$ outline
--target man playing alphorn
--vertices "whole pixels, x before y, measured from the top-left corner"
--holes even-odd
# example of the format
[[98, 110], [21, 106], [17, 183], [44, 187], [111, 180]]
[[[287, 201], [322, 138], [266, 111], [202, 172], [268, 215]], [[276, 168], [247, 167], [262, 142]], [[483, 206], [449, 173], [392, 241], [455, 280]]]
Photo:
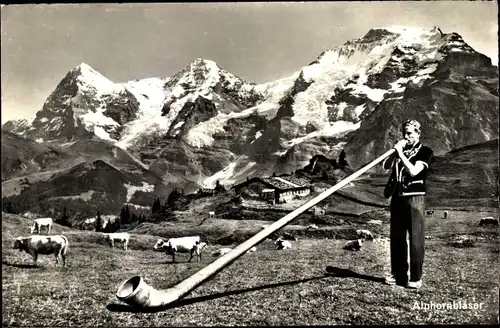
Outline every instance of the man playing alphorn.
[[397, 151], [382, 163], [385, 170], [393, 169], [384, 191], [385, 198], [391, 197], [390, 246], [391, 260], [391, 275], [386, 278], [385, 282], [390, 285], [399, 284], [414, 289], [420, 288], [422, 284], [422, 272], [424, 257], [424, 229], [426, 180], [433, 153], [431, 149], [421, 144], [419, 140], [421, 131], [419, 122], [415, 120], [408, 120], [402, 124], [403, 139], [397, 142], [394, 147]]

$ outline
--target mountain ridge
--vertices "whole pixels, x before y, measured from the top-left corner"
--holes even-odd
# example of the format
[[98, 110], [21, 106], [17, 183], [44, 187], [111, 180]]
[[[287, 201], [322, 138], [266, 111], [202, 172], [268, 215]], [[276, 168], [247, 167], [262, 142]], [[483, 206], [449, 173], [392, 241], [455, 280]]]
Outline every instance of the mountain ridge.
[[166, 182], [184, 183], [193, 187], [213, 187], [218, 179], [228, 185], [236, 184], [255, 174], [287, 173], [304, 167], [313, 155], [320, 154], [335, 159], [343, 148], [351, 167], [355, 169], [386, 151], [400, 138], [400, 124], [407, 118], [417, 119], [423, 124], [422, 141], [430, 146], [438, 155], [463, 146], [498, 138], [498, 71], [489, 58], [475, 51], [456, 33], [444, 33], [437, 27], [428, 29], [396, 27], [371, 29], [363, 36], [321, 53], [314, 61], [285, 78], [261, 84], [246, 81], [224, 70], [211, 60], [197, 58], [171, 77], [154, 77], [115, 84], [84, 62], [71, 70], [49, 97], [33, 121], [6, 122], [1, 129], [36, 140], [43, 144], [62, 144], [79, 140], [100, 139], [124, 150], [142, 167]]

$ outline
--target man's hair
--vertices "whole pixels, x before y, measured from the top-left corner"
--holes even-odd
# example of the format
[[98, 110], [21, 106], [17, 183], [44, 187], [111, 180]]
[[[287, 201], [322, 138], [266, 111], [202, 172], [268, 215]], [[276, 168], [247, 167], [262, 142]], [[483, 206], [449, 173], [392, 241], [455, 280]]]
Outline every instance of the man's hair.
[[421, 126], [419, 122], [417, 120], [409, 119], [404, 122], [402, 126], [403, 131], [403, 133], [406, 126], [413, 126], [416, 132], [419, 134], [421, 133]]

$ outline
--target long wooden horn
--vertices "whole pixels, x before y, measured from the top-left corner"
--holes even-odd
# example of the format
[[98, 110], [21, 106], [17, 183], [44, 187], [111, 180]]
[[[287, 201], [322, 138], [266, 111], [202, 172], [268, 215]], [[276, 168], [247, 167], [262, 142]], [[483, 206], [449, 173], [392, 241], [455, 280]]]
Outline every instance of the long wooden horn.
[[260, 242], [292, 221], [296, 217], [346, 185], [395, 152], [395, 149], [391, 149], [373, 161], [316, 197], [285, 216], [269, 226], [224, 255], [181, 282], [174, 286], [165, 290], [157, 290], [146, 284], [143, 278], [139, 276], [135, 276], [123, 282], [118, 289], [116, 294], [117, 298], [135, 308], [161, 308], [183, 297], [212, 276], [230, 264]]

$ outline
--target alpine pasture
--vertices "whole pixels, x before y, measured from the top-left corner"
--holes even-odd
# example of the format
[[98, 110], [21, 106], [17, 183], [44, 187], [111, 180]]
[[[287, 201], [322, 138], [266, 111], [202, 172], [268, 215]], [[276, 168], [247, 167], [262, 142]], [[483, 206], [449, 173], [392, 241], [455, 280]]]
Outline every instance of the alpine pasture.
[[[222, 246], [210, 244], [203, 250], [201, 262], [187, 263], [187, 254], [178, 254], [177, 263], [171, 263], [171, 256], [152, 250], [157, 239], [168, 237], [173, 225], [145, 224], [131, 231], [129, 250], [111, 249], [103, 234], [90, 231], [81, 231], [54, 224], [53, 234], [63, 234], [69, 239], [68, 268], [56, 267], [53, 256], [39, 256], [37, 268], [33, 266], [31, 255], [12, 249], [14, 237], [29, 235], [30, 219], [2, 212], [2, 308], [3, 326], [193, 326], [260, 325], [415, 324], [476, 324], [498, 322], [498, 252], [498, 230], [494, 227], [478, 227], [480, 217], [499, 215], [495, 212], [450, 211], [448, 220], [442, 220], [443, 210], [437, 209], [435, 215], [427, 217], [426, 258], [424, 265], [424, 286], [418, 290], [410, 290], [403, 287], [384, 285], [383, 280], [389, 269], [388, 213], [382, 210], [372, 214], [383, 225], [373, 224], [371, 220], [342, 221], [334, 227], [323, 226], [309, 234], [303, 230], [297, 241], [292, 241], [292, 250], [276, 250], [272, 240], [268, 239], [257, 245], [257, 251], [243, 256], [164, 311], [143, 313], [130, 308], [115, 297], [116, 291], [123, 281], [135, 275], [142, 276], [149, 285], [161, 290], [181, 281], [213, 261], [211, 254]], [[209, 239], [210, 234], [218, 235], [229, 232], [244, 239], [261, 230], [262, 221], [212, 219], [202, 225], [185, 230], [187, 235], [198, 233]], [[357, 229], [375, 230], [375, 239], [364, 243], [360, 252], [341, 249], [346, 241], [341, 232], [348, 235]], [[482, 309], [419, 309], [415, 304], [450, 303], [454, 302], [483, 303]], [[474, 239], [474, 247], [457, 247], [449, 241], [466, 234]], [[299, 225], [289, 225], [284, 230], [298, 231]], [[176, 228], [176, 234], [182, 235], [182, 228]]]

